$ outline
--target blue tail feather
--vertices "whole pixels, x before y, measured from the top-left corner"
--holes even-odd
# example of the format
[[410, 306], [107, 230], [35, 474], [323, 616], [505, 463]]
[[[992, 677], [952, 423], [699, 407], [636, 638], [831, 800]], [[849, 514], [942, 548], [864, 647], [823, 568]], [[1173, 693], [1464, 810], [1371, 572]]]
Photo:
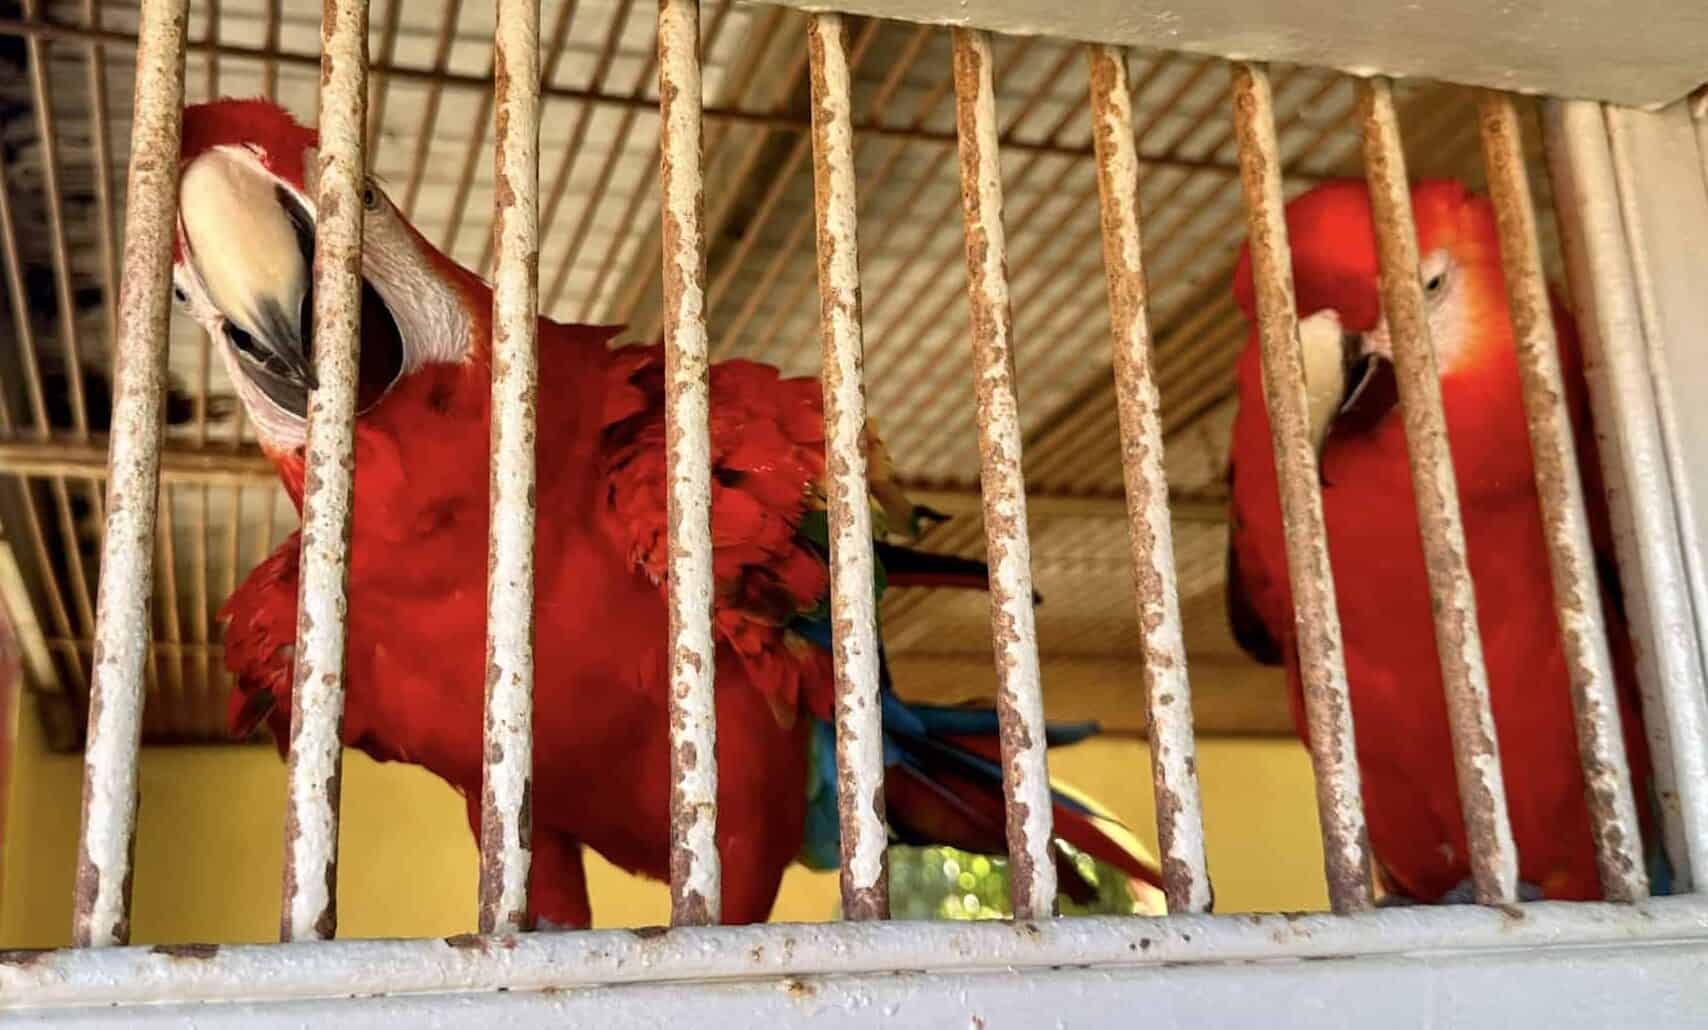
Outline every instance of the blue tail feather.
[[[1002, 774], [999, 764], [952, 744], [946, 737], [996, 737], [1000, 727], [995, 709], [908, 703], [894, 692], [886, 655], [880, 643], [879, 656], [883, 757], [886, 769], [904, 766], [929, 781], [934, 767], [1000, 790]], [[840, 855], [840, 821], [837, 809], [834, 723], [814, 719], [810, 732], [806, 829], [800, 860], [813, 869], [835, 869]], [[1100, 732], [1097, 722], [1088, 721], [1046, 725], [1046, 744], [1053, 747], [1076, 743]], [[806, 639], [827, 648], [831, 645], [829, 619], [801, 617], [792, 621], [790, 628]], [[1091, 814], [1084, 804], [1052, 790], [1054, 803], [1081, 814]]]

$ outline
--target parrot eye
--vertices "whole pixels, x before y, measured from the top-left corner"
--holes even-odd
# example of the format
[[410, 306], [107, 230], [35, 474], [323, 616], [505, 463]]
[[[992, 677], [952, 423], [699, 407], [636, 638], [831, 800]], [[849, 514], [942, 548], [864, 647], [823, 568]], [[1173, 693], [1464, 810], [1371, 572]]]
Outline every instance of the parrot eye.
[[379, 206], [379, 195], [377, 190], [371, 182], [364, 184], [361, 195], [362, 204], [366, 210], [371, 212], [377, 210]]
[[1442, 251], [1436, 251], [1428, 256], [1422, 263], [1421, 271], [1424, 278], [1424, 290], [1427, 297], [1433, 300], [1443, 293], [1449, 281], [1452, 263], [1447, 254]]
[[176, 302], [180, 305], [187, 305], [188, 301], [188, 297], [182, 286], [174, 284], [173, 289], [173, 295]]

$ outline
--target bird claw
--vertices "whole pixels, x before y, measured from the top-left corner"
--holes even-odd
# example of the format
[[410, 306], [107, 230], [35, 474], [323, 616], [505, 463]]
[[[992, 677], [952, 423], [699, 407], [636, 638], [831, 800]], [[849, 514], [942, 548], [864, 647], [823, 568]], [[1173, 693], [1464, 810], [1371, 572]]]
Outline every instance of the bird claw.
[[[1444, 893], [1434, 904], [1441, 905], [1453, 905], [1476, 904], [1474, 884], [1470, 878], [1466, 878]], [[1377, 907], [1400, 907], [1424, 904], [1409, 896], [1397, 892], [1386, 895], [1377, 901]], [[1545, 896], [1540, 888], [1525, 881], [1519, 881], [1517, 885], [1518, 902], [1530, 902], [1543, 900]]]
[[558, 924], [546, 917], [540, 916], [535, 919], [535, 932], [567, 932], [574, 929], [570, 924]]

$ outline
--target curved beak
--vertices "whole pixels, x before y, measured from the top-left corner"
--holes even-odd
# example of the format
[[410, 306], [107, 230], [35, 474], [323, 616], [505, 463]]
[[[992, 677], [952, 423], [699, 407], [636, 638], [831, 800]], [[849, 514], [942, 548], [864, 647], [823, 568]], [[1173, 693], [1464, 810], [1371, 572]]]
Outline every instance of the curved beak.
[[1345, 367], [1345, 393], [1334, 420], [1333, 430], [1356, 433], [1371, 429], [1396, 406], [1398, 400], [1397, 385], [1393, 363], [1386, 354], [1370, 349], [1363, 334], [1348, 334], [1343, 344]]
[[312, 351], [312, 271], [315, 222], [302, 201], [255, 162], [237, 154], [218, 150], [202, 155], [185, 168], [180, 186], [180, 218], [189, 260], [223, 318], [224, 339], [245, 375], [279, 407], [299, 417], [305, 417], [309, 392], [317, 388]]

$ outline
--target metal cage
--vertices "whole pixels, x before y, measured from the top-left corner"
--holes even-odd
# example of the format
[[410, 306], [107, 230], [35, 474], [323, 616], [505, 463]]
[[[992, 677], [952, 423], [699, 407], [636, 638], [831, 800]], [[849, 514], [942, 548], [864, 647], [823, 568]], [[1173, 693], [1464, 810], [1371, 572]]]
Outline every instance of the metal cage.
[[[990, 33], [964, 24], [949, 30], [954, 131], [854, 119], [849, 17], [814, 12], [793, 47], [810, 81], [810, 116], [706, 104], [699, 3], [659, 0], [656, 44], [631, 95], [561, 85], [543, 65], [539, 2], [498, 0], [487, 100], [497, 156], [493, 233], [495, 372], [480, 933], [446, 940], [336, 941], [335, 866], [362, 214], [377, 78], [444, 83], [464, 73], [368, 61], [368, 0], [326, 0], [319, 52], [190, 39], [187, 0], [143, 0], [135, 35], [103, 27], [98, 3], [81, 22], [51, 20], [32, 5], [0, 30], [25, 42], [39, 94], [48, 44], [85, 48], [91, 77], [105, 74], [105, 48], [136, 47], [135, 95], [122, 238], [112, 228], [117, 199], [99, 175], [98, 243], [118, 358], [104, 490], [88, 494], [103, 523], [96, 598], [53, 599], [56, 675], [90, 683], [74, 950], [0, 954], [0, 1007], [22, 1022], [294, 1025], [320, 1019], [446, 1025], [481, 1018], [725, 1021], [964, 1022], [977, 1026], [1196, 1020], [1225, 1025], [1707, 1025], [1708, 906], [1693, 888], [1708, 876], [1708, 569], [1702, 556], [1708, 437], [1692, 387], [1708, 381], [1702, 294], [1691, 276], [1708, 235], [1708, 115], [1683, 101], [1652, 111], [1589, 100], [1541, 100], [1547, 167], [1567, 268], [1594, 366], [1591, 385], [1630, 604], [1668, 849], [1683, 892], [1649, 898], [1554, 338], [1520, 102], [1500, 91], [1477, 96], [1477, 137], [1498, 220], [1584, 765], [1606, 903], [1521, 903], [1436, 369], [1423, 308], [1395, 83], [1384, 76], [1289, 80], [1351, 94], [1377, 220], [1384, 306], [1390, 317], [1478, 905], [1425, 910], [1374, 908], [1352, 725], [1306, 402], [1285, 221], [1277, 84], [1267, 64], [1231, 61], [1231, 117], [1214, 147], [1141, 152], [1126, 51], [1101, 42], [1081, 48], [1104, 277], [1118, 442], [1124, 499], [1140, 656], [1129, 668], [1145, 703], [1169, 916], [1057, 918], [1023, 456], [1053, 447], [1023, 426], [1012, 310], [1041, 298], [1012, 289], [1019, 265], [1006, 243], [1003, 151], [1074, 152], [1074, 143], [1005, 131]], [[162, 481], [252, 483], [266, 471], [253, 453], [207, 461], [165, 440], [169, 285], [187, 51], [220, 58], [320, 69], [315, 296], [318, 386], [311, 401], [282, 937], [280, 945], [127, 947], [138, 762], [147, 681], [187, 667], [151, 640], [156, 561]], [[657, 178], [660, 309], [668, 365], [673, 928], [544, 934], [525, 930], [531, 752], [535, 318], [541, 307], [541, 97], [563, 95], [638, 115], [655, 107], [643, 86], [657, 72], [658, 160], [636, 198]], [[792, 131], [794, 163], [810, 159], [831, 510], [844, 923], [719, 927], [707, 366], [725, 348], [707, 332], [708, 309], [729, 282], [705, 257], [726, 212], [701, 199], [712, 130], [737, 123]], [[981, 526], [988, 555], [1015, 919], [974, 925], [887, 922], [876, 634], [866, 473], [863, 321], [880, 302], [862, 297], [855, 136], [866, 130], [956, 148], [976, 408], [938, 412], [976, 425]], [[1158, 167], [1210, 170], [1252, 244], [1266, 397], [1273, 420], [1332, 914], [1212, 916], [1164, 442], [1164, 391], [1188, 401], [1229, 377], [1226, 358], [1182, 371], [1156, 357], [1147, 292], [1173, 272], [1141, 238], [1141, 181]], [[36, 379], [32, 421], [6, 413], [0, 464], [46, 480], [49, 517], [69, 523], [70, 475], [99, 461], [100, 441], [80, 409], [69, 440], [51, 434]], [[15, 228], [0, 206], [20, 344], [33, 354]], [[55, 290], [65, 334], [74, 333], [65, 226], [55, 220]], [[1090, 419], [1054, 431], [1071, 442], [1109, 425]], [[79, 605], [94, 630], [88, 655], [74, 640]], [[48, 534], [33, 522], [25, 535], [44, 553]], [[106, 167], [104, 124], [91, 144]]]

